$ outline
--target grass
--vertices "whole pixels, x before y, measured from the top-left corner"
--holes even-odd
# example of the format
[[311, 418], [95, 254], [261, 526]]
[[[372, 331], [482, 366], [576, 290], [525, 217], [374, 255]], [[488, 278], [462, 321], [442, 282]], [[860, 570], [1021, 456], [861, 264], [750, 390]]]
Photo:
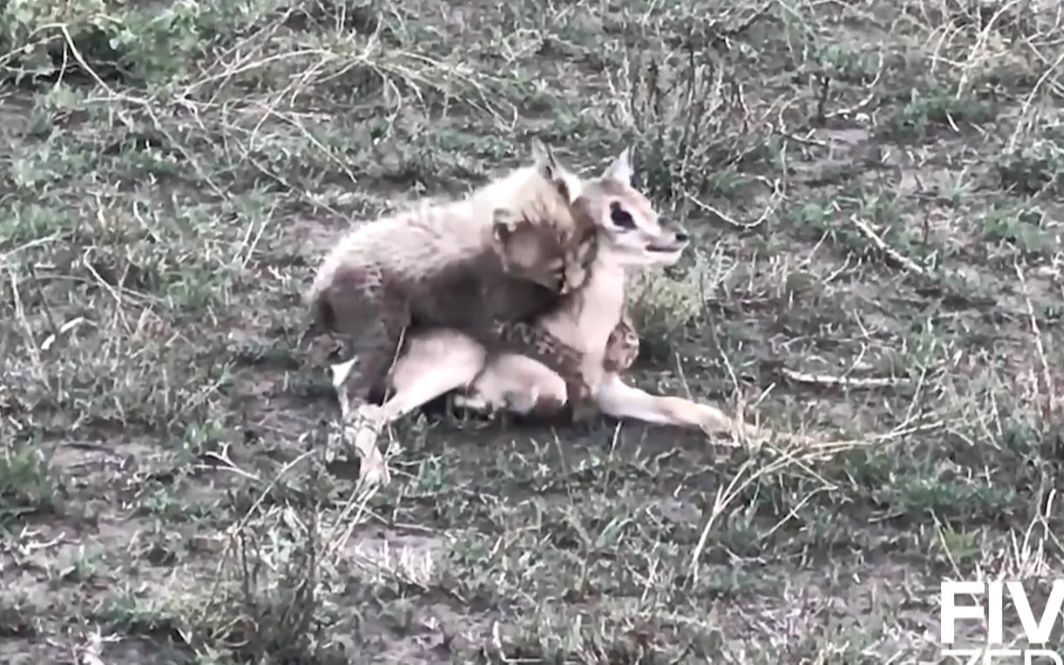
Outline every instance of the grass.
[[[1060, 490], [1064, 485], [1062, 154], [1064, 24], [1054, 2], [815, 2], [811, 0], [414, 4], [378, 0], [146, 2], [20, 0], [0, 9], [0, 138], [0, 309], [0, 661], [97, 663], [443, 663], [907, 662], [938, 658], [938, 584], [943, 577], [1008, 576], [1029, 584], [1062, 574]], [[324, 250], [345, 225], [418, 196], [455, 194], [524, 159], [533, 137], [548, 141], [575, 167], [589, 173], [632, 144], [641, 186], [698, 239], [698, 248], [675, 269], [637, 284], [635, 310], [644, 346], [633, 378], [645, 387], [739, 406], [776, 429], [814, 434], [823, 444], [737, 449], [662, 428], [604, 422], [581, 428], [504, 427], [417, 414], [398, 426], [394, 482], [379, 493], [356, 494], [350, 469], [322, 457], [323, 424], [337, 415], [324, 369], [312, 366], [299, 342], [307, 318], [299, 298]]]

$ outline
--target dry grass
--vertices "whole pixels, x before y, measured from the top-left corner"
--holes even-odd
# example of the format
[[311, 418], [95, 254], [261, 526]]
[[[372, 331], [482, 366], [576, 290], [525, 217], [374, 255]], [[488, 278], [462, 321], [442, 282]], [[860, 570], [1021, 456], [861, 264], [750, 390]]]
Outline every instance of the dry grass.
[[[1064, 11], [1054, 2], [953, 0], [576, 3], [442, 6], [370, 0], [126, 3], [92, 0], [56, 4], [21, 0], [0, 9], [0, 134], [7, 146], [0, 177], [0, 364], [0, 662], [131, 663], [742, 662], [910, 662], [938, 657], [938, 582], [945, 576], [1011, 576], [1031, 583], [1062, 574], [1060, 496], [1064, 458], [1064, 252], [1060, 196], [1064, 189]], [[722, 449], [697, 436], [608, 421], [584, 429], [506, 428], [418, 415], [394, 432], [403, 449], [388, 489], [366, 496], [353, 493], [353, 470], [321, 459], [320, 429], [336, 416], [326, 372], [309, 365], [298, 342], [306, 319], [298, 298], [323, 250], [342, 226], [416, 196], [455, 193], [523, 159], [532, 137], [551, 142], [574, 167], [591, 172], [626, 144], [634, 145], [641, 186], [699, 239], [699, 250], [673, 272], [640, 283], [636, 309], [645, 351], [635, 375], [644, 386], [725, 402], [778, 429], [808, 434], [821, 443]]]

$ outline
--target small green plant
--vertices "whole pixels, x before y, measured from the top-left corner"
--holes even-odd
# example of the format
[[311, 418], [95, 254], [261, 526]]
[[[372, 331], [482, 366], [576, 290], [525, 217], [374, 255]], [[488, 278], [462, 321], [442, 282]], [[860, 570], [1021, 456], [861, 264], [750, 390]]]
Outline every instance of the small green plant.
[[28, 444], [5, 445], [0, 450], [0, 520], [10, 516], [16, 516], [32, 512], [54, 510], [59, 506], [61, 488], [54, 470], [43, 450], [34, 445]]
[[682, 199], [685, 193], [701, 194], [713, 190], [722, 177], [727, 184], [734, 169], [760, 161], [767, 156], [764, 144], [756, 140], [749, 124], [739, 121], [742, 111], [736, 107], [737, 99], [728, 93], [730, 86], [724, 69], [702, 61], [690, 54], [671, 56], [660, 62], [631, 52], [626, 57], [627, 80], [622, 83], [626, 91], [626, 98], [614, 113], [614, 123], [620, 127], [635, 149], [642, 186], [655, 200], [663, 203]]
[[982, 559], [983, 553], [978, 531], [955, 530], [947, 527], [941, 533], [941, 543], [942, 553], [949, 562], [964, 566], [968, 566]]
[[730, 262], [718, 246], [713, 252], [693, 251], [691, 263], [678, 278], [659, 272], [647, 272], [632, 281], [628, 295], [634, 325], [640, 337], [652, 346], [662, 343], [666, 344], [702, 314], [706, 297], [714, 293], [727, 274]]
[[70, 559], [66, 566], [62, 567], [58, 572], [59, 579], [63, 581], [80, 582], [92, 582], [106, 573], [106, 561], [101, 551], [87, 551], [84, 545], [80, 545], [75, 553]]
[[835, 44], [829, 44], [819, 50], [818, 59], [823, 75], [833, 79], [851, 83], [866, 83], [874, 77], [876, 72], [876, 58], [867, 53], [862, 53], [846, 46]]
[[895, 112], [885, 127], [887, 137], [900, 141], [915, 141], [924, 139], [937, 127], [961, 126], [968, 123], [979, 124], [991, 121], [996, 115], [996, 110], [990, 103], [974, 97], [959, 97], [941, 89], [932, 89], [913, 93], [912, 99]]
[[1023, 194], [1057, 193], [1064, 189], [1064, 148], [1058, 138], [1037, 141], [1001, 156], [997, 162], [997, 169], [1003, 188], [1010, 189]]
[[1007, 207], [992, 211], [985, 216], [982, 223], [983, 237], [992, 242], [1006, 242], [1013, 245], [1022, 252], [1029, 255], [1049, 254], [1058, 249], [1057, 243], [1044, 226], [1046, 216], [1042, 210], [1032, 207]]

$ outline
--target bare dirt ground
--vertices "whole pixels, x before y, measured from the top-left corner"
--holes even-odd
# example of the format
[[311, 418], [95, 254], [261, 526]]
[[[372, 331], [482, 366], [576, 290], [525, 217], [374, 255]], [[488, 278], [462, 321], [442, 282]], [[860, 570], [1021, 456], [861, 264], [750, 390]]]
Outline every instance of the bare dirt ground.
[[[1044, 581], [1062, 572], [1060, 492], [1064, 487], [1064, 225], [1064, 11], [1057, 2], [978, 0], [664, 0], [483, 3], [247, 0], [163, 3], [9, 1], [0, 12], [2, 55], [0, 209], [0, 663], [37, 663], [840, 663], [935, 662], [939, 657], [939, 582], [945, 577], [1020, 578], [1042, 608]], [[457, 194], [526, 159], [533, 136], [551, 143], [572, 167], [593, 174], [626, 144], [635, 148], [639, 185], [694, 233], [699, 245], [679, 267], [642, 283], [636, 305], [644, 345], [635, 380], [645, 387], [716, 401], [780, 430], [816, 435], [823, 445], [735, 448], [702, 436], [604, 420], [582, 428], [509, 425], [423, 413], [396, 428], [393, 484], [371, 496], [354, 492], [351, 469], [321, 462], [322, 425], [338, 415], [324, 369], [309, 365], [299, 341], [307, 318], [299, 299], [325, 249], [345, 225], [423, 195]]]

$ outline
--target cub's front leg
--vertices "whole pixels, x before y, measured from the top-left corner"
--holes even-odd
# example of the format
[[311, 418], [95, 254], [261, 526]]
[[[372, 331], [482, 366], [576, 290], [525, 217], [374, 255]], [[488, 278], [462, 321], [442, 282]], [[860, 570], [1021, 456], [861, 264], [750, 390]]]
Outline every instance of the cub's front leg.
[[364, 480], [388, 480], [387, 468], [376, 444], [380, 431], [379, 409], [371, 401], [374, 387], [384, 382], [394, 357], [408, 314], [405, 300], [397, 297], [386, 286], [380, 270], [372, 267], [359, 267], [338, 271], [332, 284], [324, 290], [315, 306], [316, 325], [342, 337], [347, 341], [350, 360], [333, 366], [333, 379], [344, 425], [344, 437], [361, 458], [360, 474]]
[[489, 352], [496, 356], [505, 353], [524, 356], [539, 363], [562, 379], [566, 387], [566, 401], [575, 420], [585, 420], [590, 414], [587, 407], [591, 404], [592, 393], [582, 370], [584, 354], [580, 351], [569, 346], [538, 325], [529, 322], [497, 322], [493, 330], [497, 340], [494, 346], [489, 346]]
[[[500, 338], [512, 339], [509, 350], [490, 357], [486, 367], [463, 398], [456, 403], [477, 410], [509, 410], [517, 413], [553, 417], [567, 404], [573, 421], [586, 421], [596, 412], [591, 387], [581, 370], [584, 354], [565, 345], [541, 328], [534, 326], [508, 326], [500, 332]], [[624, 316], [611, 334], [604, 355], [604, 366], [607, 372], [616, 372], [630, 367], [638, 353], [638, 338], [628, 318]]]

